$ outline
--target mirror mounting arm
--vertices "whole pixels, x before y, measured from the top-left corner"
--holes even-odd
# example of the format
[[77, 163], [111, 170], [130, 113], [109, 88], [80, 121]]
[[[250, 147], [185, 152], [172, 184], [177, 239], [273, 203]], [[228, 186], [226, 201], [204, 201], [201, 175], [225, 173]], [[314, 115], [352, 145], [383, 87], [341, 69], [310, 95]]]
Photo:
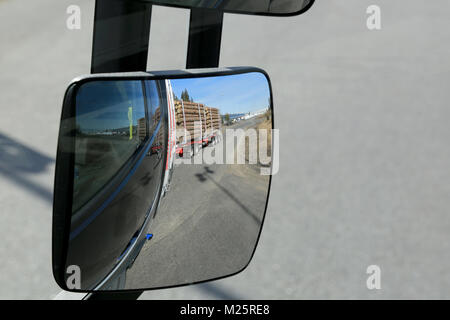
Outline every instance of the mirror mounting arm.
[[149, 42], [152, 4], [135, 1], [111, 0], [96, 0], [95, 7], [94, 29], [93, 38], [91, 69], [91, 73], [129, 72], [136, 71], [146, 71]]
[[219, 66], [220, 49], [222, 36], [223, 12], [218, 10], [212, 9], [195, 8], [191, 9], [190, 18], [189, 35], [187, 55], [186, 68], [213, 68]]

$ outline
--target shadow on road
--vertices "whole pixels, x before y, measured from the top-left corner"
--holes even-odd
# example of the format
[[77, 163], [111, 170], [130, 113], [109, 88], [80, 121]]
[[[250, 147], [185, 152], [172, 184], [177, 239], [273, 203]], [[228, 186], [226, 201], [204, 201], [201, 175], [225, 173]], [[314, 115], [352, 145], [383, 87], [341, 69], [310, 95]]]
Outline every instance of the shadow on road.
[[241, 300], [241, 298], [235, 295], [233, 295], [227, 292], [227, 291], [220, 288], [216, 285], [212, 283], [203, 283], [205, 284], [200, 284], [199, 283], [198, 288], [206, 293], [212, 295], [218, 299], [225, 300]]
[[261, 219], [256, 215], [241, 202], [240, 200], [224, 187], [216, 181], [210, 176], [210, 174], [215, 172], [208, 167], [206, 166], [204, 167], [205, 171], [204, 173], [198, 173], [194, 175], [202, 182], [206, 182], [204, 181], [209, 180], [212, 182], [222, 191], [232, 200], [240, 207], [241, 207], [243, 211], [249, 215], [257, 224], [261, 224]]
[[18, 142], [2, 133], [0, 133], [0, 175], [4, 176], [21, 187], [51, 203], [53, 200], [53, 192], [37, 184], [29, 179], [29, 176], [39, 174], [45, 172], [49, 166], [53, 164], [55, 160], [40, 153]]

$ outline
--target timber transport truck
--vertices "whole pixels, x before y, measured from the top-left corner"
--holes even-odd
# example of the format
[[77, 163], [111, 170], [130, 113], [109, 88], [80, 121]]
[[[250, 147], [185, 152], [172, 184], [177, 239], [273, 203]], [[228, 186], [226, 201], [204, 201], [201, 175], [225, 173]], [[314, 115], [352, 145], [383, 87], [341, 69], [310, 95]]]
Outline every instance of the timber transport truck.
[[[218, 143], [221, 139], [221, 117], [219, 109], [206, 106], [202, 104], [194, 102], [188, 102], [174, 99], [172, 87], [170, 80], [165, 80], [165, 84], [168, 104], [168, 141], [167, 156], [161, 196], [164, 196], [169, 189], [173, 171], [174, 157], [177, 155], [181, 157], [186, 156], [191, 156], [197, 154], [201, 148], [209, 145]], [[159, 148], [155, 147], [152, 151], [156, 151]]]
[[183, 101], [184, 100], [176, 100], [174, 103], [174, 110], [176, 125], [176, 145], [177, 145], [175, 153], [182, 157], [187, 155], [189, 156], [197, 154], [202, 147], [217, 143], [220, 139], [221, 120], [220, 116], [219, 109], [206, 106], [200, 103]]

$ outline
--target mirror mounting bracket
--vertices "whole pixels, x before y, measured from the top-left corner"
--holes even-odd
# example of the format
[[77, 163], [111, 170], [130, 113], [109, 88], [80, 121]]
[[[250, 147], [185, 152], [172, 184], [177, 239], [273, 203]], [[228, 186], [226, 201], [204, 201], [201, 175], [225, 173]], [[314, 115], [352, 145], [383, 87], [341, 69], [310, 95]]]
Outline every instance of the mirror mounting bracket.
[[[116, 0], [96, 0], [95, 11], [93, 41], [91, 64], [91, 73], [129, 72], [136, 71], [146, 71], [149, 45], [152, 5], [144, 2]], [[193, 8], [190, 15], [189, 35], [186, 62], [186, 68], [204, 68], [219, 67], [219, 62], [223, 21], [223, 12], [213, 9]]]

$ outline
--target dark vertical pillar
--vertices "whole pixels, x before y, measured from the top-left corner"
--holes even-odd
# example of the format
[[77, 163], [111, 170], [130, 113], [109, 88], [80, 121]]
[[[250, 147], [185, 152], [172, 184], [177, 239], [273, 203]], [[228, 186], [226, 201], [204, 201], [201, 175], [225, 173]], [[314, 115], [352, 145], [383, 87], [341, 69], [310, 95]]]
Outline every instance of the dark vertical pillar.
[[222, 36], [223, 12], [212, 9], [207, 9], [196, 8], [191, 9], [187, 58], [186, 68], [199, 68], [218, 67], [219, 63], [221, 40]]
[[151, 5], [147, 3], [143, 3], [136, 1], [110, 0], [96, 0], [92, 56], [91, 67], [91, 73], [117, 72], [134, 71], [145, 71], [147, 64], [151, 15]]

